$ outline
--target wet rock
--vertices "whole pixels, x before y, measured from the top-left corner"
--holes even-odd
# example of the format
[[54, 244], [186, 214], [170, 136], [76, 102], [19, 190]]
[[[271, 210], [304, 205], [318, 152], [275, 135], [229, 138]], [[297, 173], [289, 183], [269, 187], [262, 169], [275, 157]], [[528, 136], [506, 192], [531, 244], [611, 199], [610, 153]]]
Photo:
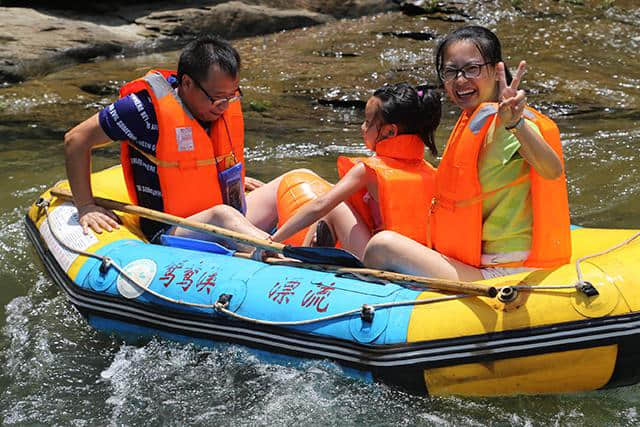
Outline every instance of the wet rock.
[[386, 36], [392, 36], [398, 38], [406, 38], [416, 40], [426, 41], [433, 40], [438, 34], [427, 32], [412, 32], [406, 31], [404, 32], [382, 32], [381, 35]]
[[362, 56], [358, 53], [354, 52], [332, 51], [314, 51], [313, 53], [316, 55], [323, 57], [334, 57], [338, 58], [345, 57], [357, 57]]
[[[189, 40], [201, 33], [215, 33], [230, 39], [250, 36], [327, 23], [338, 18], [350, 18], [388, 11], [398, 6], [389, 0], [329, 0], [321, 2], [310, 2], [306, 0], [255, 0], [233, 1], [211, 0], [187, 0], [183, 2], [154, 1], [141, 3], [118, 0], [106, 7], [101, 4], [76, 5], [72, 2], [35, 2], [52, 9], [32, 9], [21, 7], [0, 7], [0, 83], [15, 83], [37, 75], [47, 74], [62, 66], [121, 54], [128, 55], [180, 48]], [[1, 1], [3, 5], [25, 3]]]
[[121, 81], [111, 81], [106, 82], [96, 83], [89, 83], [81, 85], [80, 89], [90, 94], [101, 96], [109, 96], [118, 95], [120, 87], [121, 87], [127, 82]]
[[431, 19], [435, 19], [453, 22], [463, 22], [470, 18], [471, 18], [464, 9], [466, 3], [456, 2], [436, 2], [429, 0], [394, 0], [399, 6], [403, 13], [412, 16], [426, 15]]
[[393, 0], [328, 0], [313, 2], [302, 0], [298, 0], [298, 2], [303, 2], [308, 9], [315, 12], [330, 15], [337, 19], [346, 18], [354, 18], [386, 12], [398, 8]]
[[[18, 82], [35, 75], [47, 73], [65, 64], [82, 62], [103, 56], [112, 56], [121, 52], [125, 46], [143, 39], [136, 29], [127, 25], [119, 26], [100, 25], [93, 22], [74, 19], [74, 15], [44, 12], [23, 8], [12, 8], [0, 7], [0, 82]], [[120, 20], [112, 23], [126, 23]]]
[[282, 10], [260, 5], [250, 5], [237, 1], [231, 1], [211, 7], [191, 8], [169, 11], [153, 12], [148, 16], [135, 20], [137, 24], [144, 26], [147, 30], [156, 31], [166, 36], [192, 37], [205, 32], [215, 33], [227, 38], [243, 37], [269, 33], [277, 31], [326, 23], [334, 19], [331, 16], [305, 10], [290, 9]]
[[89, 44], [85, 42], [86, 46], [83, 46], [75, 48], [71, 48], [65, 51], [65, 57], [80, 62], [85, 62], [100, 57], [110, 57], [122, 53], [124, 49], [123, 45], [118, 43], [113, 42]]
[[366, 105], [365, 101], [354, 99], [317, 99], [318, 104], [322, 105], [335, 107], [342, 108], [353, 108], [360, 109], [364, 110]]

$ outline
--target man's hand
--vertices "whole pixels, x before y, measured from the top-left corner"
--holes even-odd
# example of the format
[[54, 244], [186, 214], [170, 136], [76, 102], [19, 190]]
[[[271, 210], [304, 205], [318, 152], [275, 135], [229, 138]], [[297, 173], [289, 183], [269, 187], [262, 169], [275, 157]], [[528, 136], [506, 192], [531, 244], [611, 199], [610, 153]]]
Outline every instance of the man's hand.
[[265, 185], [265, 183], [255, 178], [247, 177], [245, 177], [245, 192], [249, 192], [254, 190], [264, 185]]
[[100, 235], [104, 229], [109, 232], [119, 228], [119, 219], [116, 214], [111, 211], [94, 204], [89, 204], [78, 208], [79, 222], [83, 229], [84, 234], [88, 234], [90, 228]]

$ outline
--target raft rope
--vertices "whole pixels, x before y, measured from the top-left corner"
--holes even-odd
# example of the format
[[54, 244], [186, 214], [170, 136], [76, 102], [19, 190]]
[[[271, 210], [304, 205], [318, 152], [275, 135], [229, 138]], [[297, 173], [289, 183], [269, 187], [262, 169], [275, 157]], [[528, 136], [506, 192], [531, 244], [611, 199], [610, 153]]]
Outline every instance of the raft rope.
[[177, 304], [209, 309], [215, 309], [215, 304], [201, 304], [188, 302], [174, 299], [158, 293], [140, 284], [111, 258], [107, 256], [104, 256], [74, 248], [66, 244], [53, 229], [49, 220], [49, 212], [48, 208], [51, 200], [41, 198], [35, 205], [44, 210], [47, 221], [48, 229], [58, 244], [67, 250], [86, 257], [101, 260], [100, 270], [105, 272], [109, 267], [113, 267], [127, 280], [142, 291], [147, 292], [156, 297], [165, 301]]
[[224, 293], [215, 304], [199, 304], [171, 298], [156, 292], [139, 283], [111, 258], [71, 247], [64, 242], [53, 229], [49, 220], [49, 210], [50, 200], [42, 198], [35, 205], [44, 210], [48, 229], [58, 244], [67, 250], [76, 254], [101, 261], [100, 271], [105, 272], [110, 267], [114, 268], [127, 280], [143, 292], [146, 292], [164, 301], [176, 304], [207, 309], [211, 309], [237, 319], [257, 324], [266, 325], [287, 326], [306, 325], [340, 318], [360, 314], [362, 318], [372, 320], [376, 309], [388, 308], [399, 306], [422, 305], [469, 297], [473, 295], [462, 294], [422, 300], [411, 300], [372, 304], [364, 304], [361, 308], [338, 313], [320, 318], [295, 321], [274, 322], [252, 318], [240, 315], [228, 309], [230, 297], [223, 298]]
[[620, 243], [613, 246], [605, 250], [593, 254], [587, 255], [577, 259], [575, 264], [577, 276], [577, 280], [575, 284], [571, 285], [516, 285], [510, 287], [516, 290], [524, 290], [528, 291], [543, 290], [571, 289], [574, 288], [579, 291], [587, 293], [587, 296], [593, 296], [588, 293], [588, 289], [595, 286], [591, 283], [584, 280], [581, 268], [581, 263], [586, 260], [608, 254], [620, 248], [629, 244], [640, 236], [640, 232], [638, 232]]
[[[139, 283], [111, 258], [71, 247], [62, 240], [53, 229], [49, 220], [49, 211], [50, 199], [41, 198], [35, 205], [44, 210], [47, 221], [48, 228], [57, 243], [69, 251], [90, 258], [98, 259], [102, 263], [100, 267], [101, 271], [106, 271], [109, 267], [113, 267], [129, 282], [143, 292], [146, 292], [164, 301], [180, 305], [208, 309], [212, 309], [235, 319], [261, 325], [280, 326], [299, 326], [328, 321], [359, 314], [363, 320], [372, 320], [376, 309], [388, 308], [400, 306], [412, 306], [423, 305], [460, 299], [471, 297], [473, 295], [460, 294], [429, 299], [400, 301], [374, 304], [365, 304], [360, 308], [338, 313], [324, 317], [297, 321], [270, 321], [252, 318], [238, 314], [228, 309], [230, 298], [223, 298], [224, 294], [213, 304], [200, 304], [171, 298], [156, 292]], [[572, 285], [520, 285], [504, 287], [519, 290], [533, 291], [537, 290], [574, 289], [585, 291], [582, 287], [586, 285], [593, 287], [593, 285], [583, 280], [583, 276], [580, 264], [586, 260], [607, 254], [628, 244], [640, 236], [640, 231], [624, 241], [606, 250], [579, 258], [576, 262], [576, 269], [578, 281]]]
[[384, 303], [374, 304], [364, 304], [361, 308], [334, 314], [320, 318], [296, 321], [270, 321], [252, 318], [241, 315], [227, 309], [229, 301], [217, 301], [214, 305], [216, 310], [236, 319], [260, 325], [279, 326], [298, 326], [333, 320], [344, 317], [360, 314], [363, 319], [368, 319], [372, 320], [376, 309], [396, 307], [398, 306], [423, 305], [465, 298], [473, 296], [474, 295], [460, 294], [430, 299], [416, 300], [410, 300]]

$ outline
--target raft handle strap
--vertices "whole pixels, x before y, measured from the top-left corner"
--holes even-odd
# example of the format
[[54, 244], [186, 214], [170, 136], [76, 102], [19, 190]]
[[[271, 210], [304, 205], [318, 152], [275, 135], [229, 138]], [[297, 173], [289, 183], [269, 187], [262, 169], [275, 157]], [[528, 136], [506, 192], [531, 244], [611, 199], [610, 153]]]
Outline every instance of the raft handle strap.
[[588, 297], [591, 297], [599, 295], [598, 291], [591, 282], [585, 281], [579, 281], [576, 285], [576, 289], [584, 294]]
[[360, 316], [363, 322], [368, 323], [372, 323], [374, 319], [375, 313], [375, 308], [372, 306], [368, 304], [364, 304], [361, 308]]
[[100, 264], [99, 271], [102, 276], [103, 276], [107, 274], [109, 269], [113, 263], [113, 261], [110, 257], [104, 256], [101, 261], [101, 266]]
[[214, 309], [217, 311], [220, 311], [220, 309], [227, 309], [233, 296], [233, 295], [222, 293], [219, 297], [217, 301], [214, 305]]

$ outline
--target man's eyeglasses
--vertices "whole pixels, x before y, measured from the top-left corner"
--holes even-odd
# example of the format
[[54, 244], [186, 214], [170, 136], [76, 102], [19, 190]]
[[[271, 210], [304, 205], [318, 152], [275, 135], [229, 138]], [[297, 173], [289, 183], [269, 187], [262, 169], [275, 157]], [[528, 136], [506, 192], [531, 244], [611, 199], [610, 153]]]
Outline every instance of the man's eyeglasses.
[[450, 81], [455, 80], [460, 73], [467, 79], [471, 79], [479, 77], [483, 66], [494, 64], [491, 62], [480, 64], [468, 64], [461, 68], [450, 67], [446, 67], [440, 71], [439, 75], [442, 81]]
[[242, 90], [238, 87], [236, 90], [234, 95], [230, 97], [215, 98], [210, 95], [202, 86], [197, 80], [190, 76], [189, 76], [195, 84], [205, 95], [209, 100], [214, 108], [225, 108], [231, 103], [241, 100], [243, 96]]

